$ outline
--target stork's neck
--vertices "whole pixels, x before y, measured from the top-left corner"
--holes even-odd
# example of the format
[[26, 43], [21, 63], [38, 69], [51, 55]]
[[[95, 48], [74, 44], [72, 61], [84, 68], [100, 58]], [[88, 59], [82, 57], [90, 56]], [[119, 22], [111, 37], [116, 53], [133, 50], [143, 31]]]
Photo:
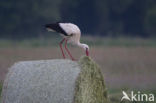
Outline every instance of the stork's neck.
[[84, 49], [84, 44], [79, 42], [77, 44], [79, 47]]
[[85, 50], [86, 54], [86, 56], [89, 56], [89, 48], [87, 44], [83, 44], [79, 42], [77, 45]]

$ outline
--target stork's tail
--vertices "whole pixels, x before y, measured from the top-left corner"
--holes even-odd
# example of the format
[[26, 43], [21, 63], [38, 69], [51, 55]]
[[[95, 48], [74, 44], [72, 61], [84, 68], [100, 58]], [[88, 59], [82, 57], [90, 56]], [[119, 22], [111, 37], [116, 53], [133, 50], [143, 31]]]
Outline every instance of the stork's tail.
[[49, 24], [47, 24], [45, 26], [48, 31], [51, 31], [60, 33], [66, 35], [64, 36], [68, 36], [68, 35], [59, 24], [59, 22], [55, 23]]
[[56, 24], [46, 24], [45, 27], [48, 31], [56, 32]]

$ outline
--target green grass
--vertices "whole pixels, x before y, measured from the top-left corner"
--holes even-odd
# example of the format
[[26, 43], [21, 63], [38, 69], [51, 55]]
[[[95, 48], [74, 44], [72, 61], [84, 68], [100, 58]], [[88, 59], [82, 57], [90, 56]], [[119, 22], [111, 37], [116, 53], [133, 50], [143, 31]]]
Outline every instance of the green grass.
[[0, 83], [0, 103], [1, 103], [1, 99], [2, 87], [2, 83]]
[[150, 93], [154, 94], [155, 97], [156, 95], [156, 90], [145, 90], [133, 89], [129, 90], [131, 89], [111, 89], [109, 90], [108, 88], [108, 92], [111, 103], [156, 103], [156, 101], [152, 102], [146, 102], [148, 101], [140, 102], [142, 101], [138, 102], [139, 101], [135, 102], [137, 101], [131, 102], [125, 100], [121, 102], [121, 99], [123, 95], [122, 94], [122, 90], [126, 91], [126, 93], [130, 93], [130, 91], [134, 91], [136, 94], [139, 90], [141, 93], [147, 94], [151, 94]]
[[89, 44], [95, 46], [108, 46], [108, 47], [112, 46], [116, 46], [131, 47], [135, 47], [139, 46], [146, 47], [156, 47], [156, 41], [155, 39], [151, 39], [135, 38], [121, 38], [123, 37], [119, 38], [109, 38], [93, 37], [85, 37], [81, 40], [84, 41], [85, 43], [85, 41]]
[[[122, 38], [124, 37], [118, 38], [112, 38], [96, 37], [82, 37], [81, 40], [81, 42], [87, 43], [88, 45], [97, 46], [116, 46], [133, 47], [139, 46], [146, 47], [156, 47], [156, 40], [151, 38], [151, 39], [135, 38]], [[22, 47], [42, 47], [57, 46], [59, 42], [62, 38], [59, 36], [54, 36], [56, 37], [42, 38], [35, 38], [20, 40], [12, 40], [0, 39], [0, 47], [9, 47], [13, 46]]]

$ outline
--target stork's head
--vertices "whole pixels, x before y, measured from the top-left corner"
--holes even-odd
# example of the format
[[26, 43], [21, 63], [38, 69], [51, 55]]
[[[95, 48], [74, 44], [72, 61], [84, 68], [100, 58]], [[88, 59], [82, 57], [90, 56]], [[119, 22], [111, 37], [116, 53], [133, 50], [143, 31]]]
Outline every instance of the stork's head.
[[79, 44], [79, 46], [85, 50], [86, 54], [86, 56], [89, 56], [89, 46], [86, 44]]
[[85, 48], [86, 54], [86, 56], [89, 56], [89, 46], [87, 44]]

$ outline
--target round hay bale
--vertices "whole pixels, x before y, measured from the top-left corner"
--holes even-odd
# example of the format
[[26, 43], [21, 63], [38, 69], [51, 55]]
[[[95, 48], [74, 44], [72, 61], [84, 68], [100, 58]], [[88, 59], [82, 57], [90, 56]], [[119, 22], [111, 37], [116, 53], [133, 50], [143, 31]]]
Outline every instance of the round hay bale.
[[31, 61], [27, 61], [19, 62], [15, 64], [10, 68], [6, 78], [4, 82], [2, 93], [2, 103], [107, 103], [107, 94], [106, 89], [104, 83], [103, 77], [99, 68], [90, 58], [86, 57], [82, 57], [79, 62], [75, 62], [70, 60], [59, 60], [61, 59], [53, 60], [49, 60]]
[[91, 58], [85, 56], [80, 59], [79, 64], [81, 68], [81, 72], [80, 72], [76, 82], [76, 85], [74, 99], [74, 103], [108, 103], [107, 95], [107, 91], [104, 83], [104, 79], [100, 69], [98, 65], [92, 60], [91, 59]]

